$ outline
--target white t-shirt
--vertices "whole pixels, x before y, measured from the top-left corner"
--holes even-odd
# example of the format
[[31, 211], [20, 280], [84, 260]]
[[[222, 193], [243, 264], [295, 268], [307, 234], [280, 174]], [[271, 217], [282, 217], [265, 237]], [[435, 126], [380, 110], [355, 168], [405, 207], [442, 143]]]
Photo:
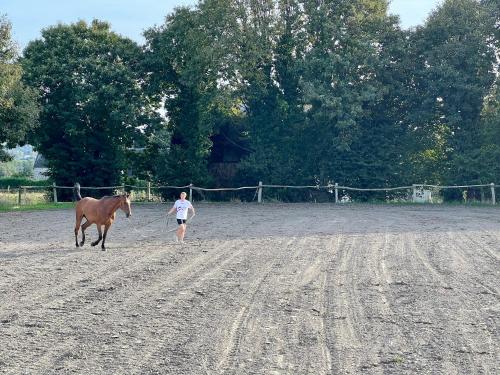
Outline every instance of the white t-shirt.
[[188, 213], [188, 209], [192, 207], [192, 204], [187, 200], [181, 201], [183, 200], [177, 200], [174, 205], [176, 209], [176, 218], [186, 220], [187, 218]]

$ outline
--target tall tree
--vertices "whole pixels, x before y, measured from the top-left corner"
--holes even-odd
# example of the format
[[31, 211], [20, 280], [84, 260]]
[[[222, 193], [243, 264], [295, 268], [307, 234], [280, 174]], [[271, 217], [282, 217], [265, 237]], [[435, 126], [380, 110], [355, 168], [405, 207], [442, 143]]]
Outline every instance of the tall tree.
[[145, 63], [147, 71], [151, 73], [149, 77], [149, 95], [163, 101], [168, 123], [167, 129], [155, 137], [152, 150], [157, 152], [155, 174], [160, 182], [172, 184], [184, 184], [191, 181], [197, 184], [208, 184], [213, 182], [208, 170], [208, 163], [214, 144], [214, 136], [226, 127], [231, 133], [231, 124], [236, 126], [239, 122], [240, 113], [237, 102], [231, 94], [233, 77], [228, 73], [231, 63], [231, 50], [227, 49], [227, 41], [233, 38], [235, 19], [230, 17], [231, 1], [221, 0], [210, 0], [200, 3], [195, 9], [179, 8], [166, 18], [165, 24], [158, 28], [149, 29], [145, 34], [147, 41]]
[[309, 20], [306, 25], [307, 37], [307, 49], [302, 64], [301, 84], [305, 109], [307, 113], [304, 123], [305, 136], [299, 141], [308, 149], [303, 158], [305, 169], [309, 171], [308, 179], [318, 178], [322, 183], [337, 181], [347, 184], [363, 185], [372, 184], [384, 185], [389, 183], [390, 169], [399, 164], [396, 155], [398, 128], [385, 110], [389, 105], [389, 82], [388, 71], [395, 52], [391, 45], [398, 35], [395, 19], [387, 16], [387, 1], [360, 1], [327, 1], [319, 3], [308, 1], [304, 3], [305, 18]]
[[489, 8], [474, 0], [446, 0], [429, 18], [424, 26], [418, 29], [413, 38], [415, 46], [415, 60], [419, 63], [416, 68], [415, 80], [418, 86], [419, 104], [415, 112], [423, 115], [427, 122], [422, 126], [424, 139], [434, 140], [435, 147], [427, 150], [428, 155], [439, 154], [438, 161], [434, 168], [442, 171], [441, 181], [450, 184], [479, 183], [484, 182], [477, 164], [480, 146], [480, 118], [484, 99], [490, 91], [495, 77], [495, 68], [496, 60], [494, 44], [491, 39], [495, 27]]
[[23, 65], [25, 72], [25, 81], [31, 86], [39, 89], [42, 108], [40, 124], [33, 136], [34, 145], [47, 159], [51, 175], [58, 184], [68, 185], [76, 181], [93, 186], [106, 186], [118, 184], [130, 166], [126, 150], [144, 141], [144, 137], [158, 124], [158, 117], [153, 111], [154, 107], [145, 96], [142, 89], [143, 79], [141, 68], [142, 51], [136, 43], [112, 32], [108, 23], [95, 20], [89, 25], [82, 21], [69, 25], [60, 24], [42, 31], [42, 39], [31, 42], [24, 51]]
[[5, 161], [9, 159], [9, 155], [1, 148], [4, 143], [9, 147], [13, 147], [20, 143], [25, 142], [27, 133], [37, 125], [38, 109], [35, 91], [25, 86], [21, 81], [22, 73], [21, 67], [17, 61], [17, 49], [11, 38], [11, 25], [5, 17], [0, 17], [0, 161]]
[[303, 119], [302, 101], [299, 83], [300, 74], [297, 63], [303, 55], [304, 48], [300, 5], [298, 1], [281, 1], [277, 3], [270, 1], [255, 2], [251, 1], [238, 1], [237, 8], [239, 44], [235, 48], [235, 62], [232, 68], [240, 74], [242, 83], [238, 86], [237, 93], [240, 97], [245, 109], [245, 121], [251, 147], [253, 152], [245, 159], [240, 172], [240, 178], [249, 183], [254, 183], [258, 180], [265, 180], [271, 183], [281, 183], [285, 181], [300, 180], [294, 176], [301, 173], [297, 169], [301, 155], [298, 150], [294, 150], [296, 136]]
[[481, 117], [481, 155], [478, 168], [481, 170], [481, 176], [487, 181], [499, 184], [500, 178], [500, 78], [499, 74], [500, 68], [499, 64], [500, 60], [500, 2], [493, 0], [483, 0], [482, 3], [485, 8], [487, 16], [490, 15], [489, 25], [493, 25], [493, 28], [489, 28], [488, 42], [494, 47], [496, 55], [496, 63], [492, 69], [496, 74], [496, 79], [490, 94], [485, 99]]

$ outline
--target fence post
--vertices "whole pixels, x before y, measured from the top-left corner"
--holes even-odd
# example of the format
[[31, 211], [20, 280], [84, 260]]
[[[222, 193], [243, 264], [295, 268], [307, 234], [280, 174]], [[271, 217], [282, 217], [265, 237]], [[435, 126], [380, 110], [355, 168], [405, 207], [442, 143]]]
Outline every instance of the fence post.
[[417, 188], [416, 190], [417, 185], [416, 184], [412, 184], [412, 202], [415, 203], [416, 201], [416, 194]]
[[58, 203], [57, 194], [56, 184], [57, 183], [53, 182], [53, 197], [54, 203]]
[[148, 181], [147, 186], [147, 200], [148, 202], [151, 201], [151, 183], [152, 182]]
[[25, 204], [27, 204], [27, 188], [25, 187], [23, 187], [24, 203]]
[[335, 183], [335, 203], [338, 203], [338, 183]]
[[495, 184], [493, 183], [490, 184], [491, 190], [492, 200], [492, 204], [494, 205], [496, 204], [495, 189]]
[[189, 201], [193, 202], [192, 201], [192, 188], [193, 184], [191, 182], [189, 185]]
[[258, 194], [258, 203], [262, 203], [262, 181], [259, 181]]
[[18, 205], [22, 205], [21, 204], [22, 188], [20, 186], [18, 189]]

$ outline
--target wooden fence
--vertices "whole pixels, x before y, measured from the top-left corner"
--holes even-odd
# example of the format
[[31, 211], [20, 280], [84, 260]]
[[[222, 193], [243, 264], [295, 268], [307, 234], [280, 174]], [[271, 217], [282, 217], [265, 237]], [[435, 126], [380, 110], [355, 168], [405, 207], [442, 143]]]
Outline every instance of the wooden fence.
[[143, 200], [148, 201], [153, 201], [153, 190], [160, 191], [166, 189], [189, 190], [189, 199], [193, 200], [193, 191], [200, 192], [217, 192], [242, 191], [246, 190], [255, 191], [254, 201], [256, 197], [258, 203], [262, 203], [265, 189], [311, 189], [319, 191], [325, 191], [334, 195], [334, 199], [335, 203], [342, 203], [344, 198], [340, 196], [339, 192], [378, 192], [411, 191], [411, 200], [414, 202], [425, 201], [427, 192], [434, 190], [479, 188], [484, 189], [489, 189], [491, 194], [490, 204], [496, 205], [496, 199], [495, 188], [500, 187], [494, 183], [478, 185], [455, 185], [447, 186], [423, 184], [414, 184], [410, 186], [391, 187], [381, 188], [360, 188], [340, 185], [337, 183], [325, 185], [305, 185], [301, 186], [289, 185], [278, 185], [264, 184], [260, 181], [256, 186], [245, 186], [233, 188], [205, 188], [196, 186], [192, 184], [181, 186], [155, 186], [148, 182], [146, 186], [123, 185], [100, 187], [79, 186], [77, 183], [75, 186], [59, 186], [55, 184], [44, 186], [20, 186], [17, 190], [17, 204], [21, 205], [27, 201], [26, 197], [29, 191], [44, 191], [52, 196], [52, 202], [58, 202], [58, 189], [71, 189], [73, 192], [77, 185], [80, 189], [95, 190], [108, 190], [116, 192], [134, 191], [145, 191]]

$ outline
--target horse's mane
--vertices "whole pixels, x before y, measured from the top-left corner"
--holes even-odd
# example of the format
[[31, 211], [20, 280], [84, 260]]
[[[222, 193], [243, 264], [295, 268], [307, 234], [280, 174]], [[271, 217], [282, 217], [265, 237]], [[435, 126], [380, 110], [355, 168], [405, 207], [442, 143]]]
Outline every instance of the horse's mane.
[[109, 199], [118, 198], [122, 196], [123, 195], [115, 195], [111, 196], [104, 196], [100, 199], [105, 200]]

